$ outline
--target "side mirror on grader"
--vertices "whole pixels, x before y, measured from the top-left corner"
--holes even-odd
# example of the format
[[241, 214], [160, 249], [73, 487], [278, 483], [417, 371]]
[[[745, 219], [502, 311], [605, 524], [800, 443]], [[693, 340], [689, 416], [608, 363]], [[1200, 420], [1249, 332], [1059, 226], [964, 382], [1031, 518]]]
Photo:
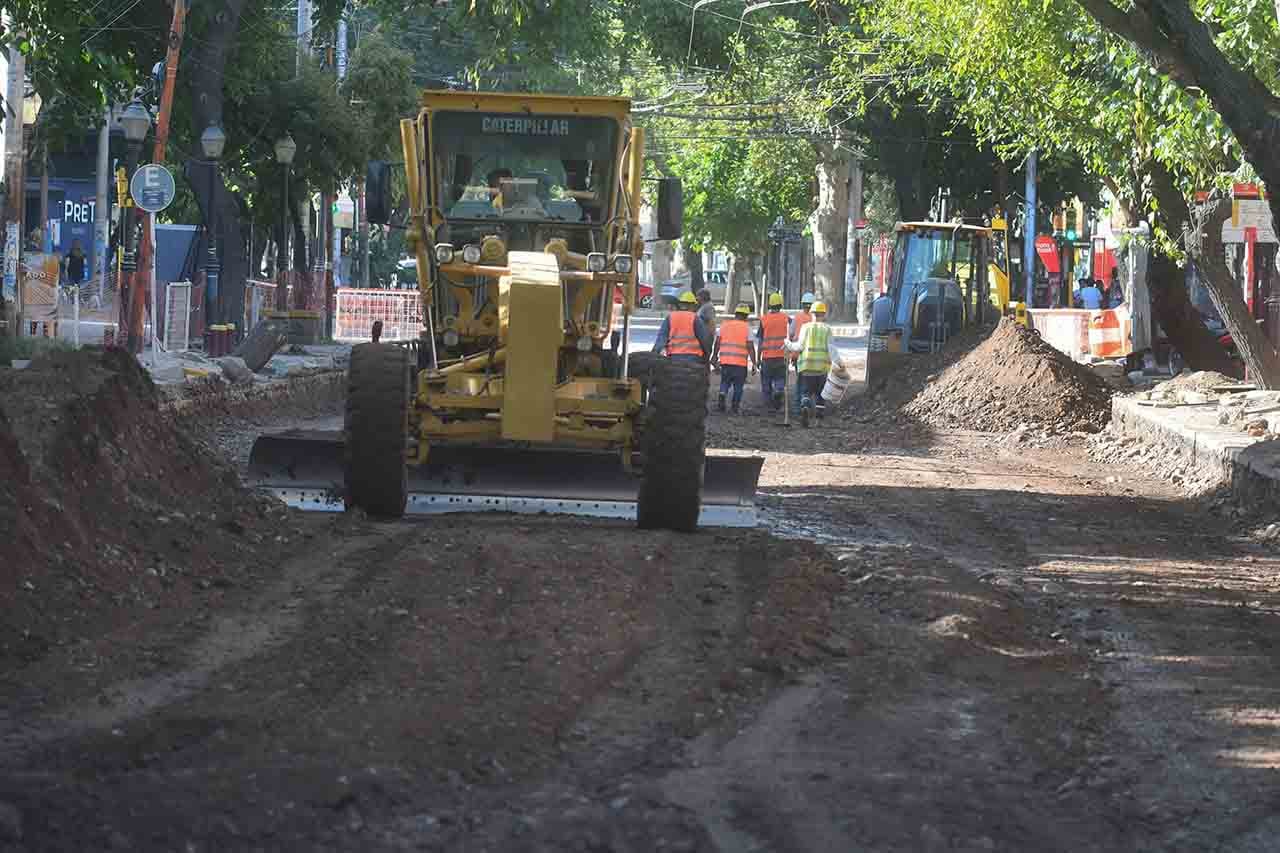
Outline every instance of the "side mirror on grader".
[[673, 240], [682, 236], [683, 216], [683, 205], [682, 184], [680, 178], [661, 178], [658, 182], [657, 223], [657, 240]]
[[365, 189], [365, 206], [367, 221], [373, 224], [385, 225], [390, 223], [391, 206], [390, 191], [391, 187], [390, 164], [385, 161], [369, 161], [367, 167]]

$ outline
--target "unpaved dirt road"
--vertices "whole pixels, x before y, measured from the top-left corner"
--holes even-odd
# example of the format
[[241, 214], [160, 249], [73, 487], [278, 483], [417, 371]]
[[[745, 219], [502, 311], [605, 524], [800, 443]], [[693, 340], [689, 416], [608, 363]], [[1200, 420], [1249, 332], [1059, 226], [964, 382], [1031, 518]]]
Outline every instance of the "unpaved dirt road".
[[284, 516], [296, 554], [146, 621], [149, 628], [58, 650], [5, 677], [0, 709], [0, 850], [459, 850], [982, 851], [1277, 850], [1280, 826], [1276, 637], [1280, 560], [1222, 532], [1162, 484], [1088, 462], [1082, 446], [1033, 450], [988, 436], [840, 420], [810, 431], [777, 429], [771, 416], [711, 416], [713, 446], [764, 453], [765, 530], [646, 535], [621, 524], [493, 515], [376, 523], [338, 516]]

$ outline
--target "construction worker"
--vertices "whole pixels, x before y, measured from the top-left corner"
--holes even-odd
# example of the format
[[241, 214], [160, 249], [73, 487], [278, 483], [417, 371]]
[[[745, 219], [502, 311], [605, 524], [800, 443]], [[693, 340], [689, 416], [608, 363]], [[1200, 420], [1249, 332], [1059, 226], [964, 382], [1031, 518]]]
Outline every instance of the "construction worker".
[[789, 336], [789, 317], [782, 311], [783, 301], [782, 293], [774, 292], [768, 296], [768, 311], [761, 317], [756, 336], [759, 344], [759, 358], [763, 393], [770, 409], [776, 411], [784, 404], [787, 366], [785, 344]]
[[721, 382], [718, 400], [718, 410], [723, 413], [726, 408], [726, 395], [731, 393], [731, 410], [733, 414], [739, 414], [749, 364], [753, 375], [758, 368], [757, 352], [751, 340], [748, 320], [751, 308], [745, 303], [741, 303], [736, 307], [734, 318], [723, 323], [715, 342], [712, 354], [712, 364], [720, 370]]
[[816, 299], [812, 292], [805, 292], [801, 298], [800, 311], [795, 315], [791, 330], [790, 340], [795, 341], [799, 340], [800, 335], [805, 325], [814, 320], [810, 309]]
[[717, 326], [717, 313], [715, 304], [712, 302], [711, 291], [706, 288], [701, 288], [697, 295], [698, 302], [697, 315], [712, 334], [714, 334]]
[[[800, 310], [793, 318], [789, 340], [798, 341], [804, 327], [813, 320], [811, 307], [815, 300], [815, 295], [811, 292], [806, 292], [802, 295]], [[802, 390], [798, 381], [795, 392], [795, 403], [798, 408], [801, 404]]]
[[815, 412], [821, 417], [819, 406], [821, 392], [829, 370], [833, 364], [843, 366], [842, 358], [835, 344], [831, 328], [826, 323], [826, 305], [816, 301], [812, 306], [813, 320], [805, 326], [797, 341], [789, 341], [784, 345], [787, 351], [800, 354], [797, 365], [801, 395], [800, 411], [802, 426], [808, 427]]
[[669, 314], [661, 323], [652, 351], [656, 354], [664, 355], [675, 360], [697, 361], [705, 364], [713, 347], [713, 334], [696, 314], [697, 301], [691, 291], [683, 291], [677, 301], [677, 310]]

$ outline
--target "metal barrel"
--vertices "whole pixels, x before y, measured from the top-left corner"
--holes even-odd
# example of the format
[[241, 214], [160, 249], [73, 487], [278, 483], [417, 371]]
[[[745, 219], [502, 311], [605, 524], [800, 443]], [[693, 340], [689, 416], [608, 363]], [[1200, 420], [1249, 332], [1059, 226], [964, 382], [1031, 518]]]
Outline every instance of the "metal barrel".
[[[624, 469], [616, 453], [578, 449], [515, 445], [459, 446], [440, 445], [432, 448], [427, 465], [410, 465], [408, 473], [410, 495], [482, 496], [495, 498], [569, 502], [636, 502], [640, 478]], [[251, 451], [248, 476], [253, 485], [269, 489], [304, 492], [330, 503], [340, 503], [344, 477], [342, 432], [296, 430], [259, 436]], [[707, 506], [753, 508], [763, 457], [707, 455], [702, 502]]]

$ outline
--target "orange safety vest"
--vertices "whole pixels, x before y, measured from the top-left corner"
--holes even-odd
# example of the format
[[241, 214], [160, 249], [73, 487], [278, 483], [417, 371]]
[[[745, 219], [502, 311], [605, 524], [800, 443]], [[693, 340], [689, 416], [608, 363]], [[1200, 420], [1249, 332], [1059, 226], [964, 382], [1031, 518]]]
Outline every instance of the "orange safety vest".
[[791, 334], [791, 341], [799, 341], [802, 328], [814, 319], [809, 312], [800, 312], [795, 315], [795, 322]]
[[785, 357], [784, 344], [788, 336], [789, 321], [786, 315], [780, 311], [766, 313], [760, 321], [763, 332], [760, 356], [761, 360], [780, 359]]
[[701, 357], [704, 355], [701, 344], [695, 332], [695, 312], [677, 310], [669, 315], [669, 335], [667, 349], [667, 356], [688, 355]]
[[723, 365], [747, 367], [748, 362], [748, 345], [749, 327], [746, 321], [734, 319], [725, 321], [720, 328], [719, 362]]

